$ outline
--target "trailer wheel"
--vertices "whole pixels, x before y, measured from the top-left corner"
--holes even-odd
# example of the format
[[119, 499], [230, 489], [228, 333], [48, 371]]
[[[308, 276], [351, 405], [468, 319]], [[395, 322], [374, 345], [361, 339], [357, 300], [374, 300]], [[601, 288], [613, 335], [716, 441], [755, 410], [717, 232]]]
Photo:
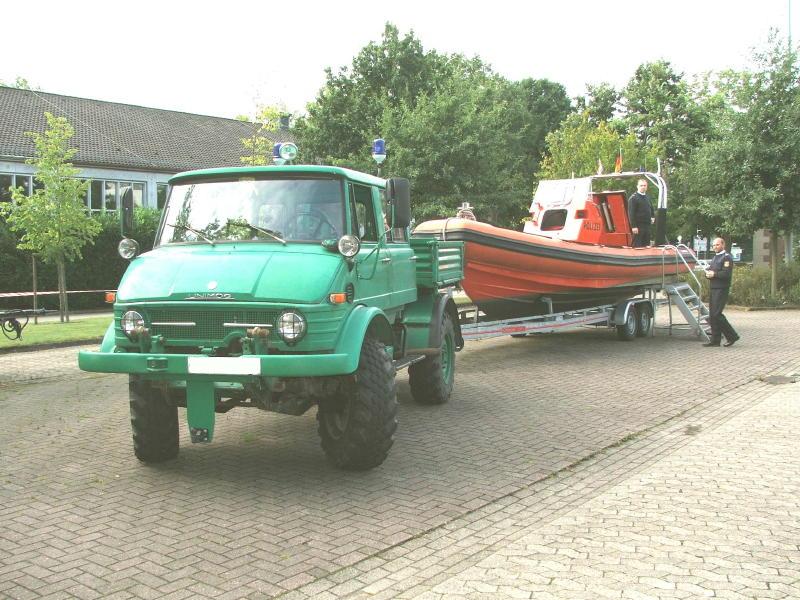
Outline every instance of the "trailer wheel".
[[638, 315], [636, 336], [641, 337], [645, 337], [650, 334], [653, 323], [653, 316], [651, 308], [649, 304], [640, 304], [636, 306]]
[[635, 306], [630, 306], [626, 319], [624, 324], [616, 326], [617, 334], [618, 338], [623, 341], [630, 341], [634, 340], [637, 334], [638, 326], [638, 312]]
[[453, 323], [449, 314], [445, 312], [442, 319], [439, 344], [440, 354], [429, 356], [420, 362], [409, 366], [409, 383], [412, 396], [417, 403], [428, 405], [437, 405], [446, 403], [450, 397], [454, 383], [455, 361], [455, 332]]
[[397, 427], [397, 404], [394, 366], [382, 343], [367, 337], [363, 343], [358, 366], [353, 382], [334, 396], [320, 401], [317, 416], [319, 433], [322, 447], [329, 459], [338, 467], [351, 470], [366, 470], [380, 465], [386, 458], [393, 443], [393, 435]]
[[129, 398], [134, 454], [141, 461], [147, 463], [159, 463], [176, 457], [179, 450], [179, 434], [177, 405], [164, 390], [137, 376], [131, 375], [129, 379]]

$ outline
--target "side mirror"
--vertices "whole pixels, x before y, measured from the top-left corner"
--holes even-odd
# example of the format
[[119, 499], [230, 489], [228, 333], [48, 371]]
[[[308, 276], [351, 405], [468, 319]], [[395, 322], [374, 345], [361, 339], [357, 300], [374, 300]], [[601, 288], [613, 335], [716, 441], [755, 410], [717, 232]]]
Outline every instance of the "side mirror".
[[122, 195], [121, 204], [121, 233], [123, 238], [128, 236], [132, 233], [133, 227], [133, 213], [134, 209], [133, 192], [132, 188], [128, 187]]
[[394, 218], [392, 225], [395, 228], [404, 228], [409, 226], [411, 222], [410, 189], [410, 184], [408, 180], [403, 178], [390, 178], [387, 182], [387, 194], [390, 202], [393, 208]]

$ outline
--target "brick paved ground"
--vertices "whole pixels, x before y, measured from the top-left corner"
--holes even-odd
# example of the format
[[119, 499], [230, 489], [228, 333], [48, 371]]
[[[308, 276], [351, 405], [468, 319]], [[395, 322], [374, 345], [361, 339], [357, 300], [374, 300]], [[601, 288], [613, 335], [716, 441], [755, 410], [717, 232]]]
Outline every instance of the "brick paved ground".
[[[699, 588], [762, 597], [798, 596], [797, 453], [785, 441], [797, 423], [795, 395], [787, 385], [783, 404], [770, 396], [777, 389], [757, 380], [763, 374], [800, 372], [799, 312], [730, 313], [744, 340], [731, 349], [705, 349], [693, 340], [662, 335], [630, 343], [616, 342], [607, 331], [586, 330], [565, 335], [475, 342], [460, 354], [454, 399], [444, 407], [418, 407], [411, 402], [405, 377], [400, 378], [401, 424], [392, 454], [383, 466], [368, 473], [343, 473], [328, 466], [317, 444], [313, 411], [300, 419], [241, 409], [219, 416], [215, 442], [207, 446], [190, 445], [183, 425], [181, 457], [160, 467], [143, 467], [132, 457], [124, 377], [78, 373], [74, 365], [75, 349], [0, 356], [0, 482], [0, 597], [31, 598], [344, 597], [470, 597], [484, 593], [498, 597], [599, 597], [598, 590], [691, 598]], [[733, 571], [754, 573], [745, 585]], [[752, 582], [789, 587], [767, 589]]]

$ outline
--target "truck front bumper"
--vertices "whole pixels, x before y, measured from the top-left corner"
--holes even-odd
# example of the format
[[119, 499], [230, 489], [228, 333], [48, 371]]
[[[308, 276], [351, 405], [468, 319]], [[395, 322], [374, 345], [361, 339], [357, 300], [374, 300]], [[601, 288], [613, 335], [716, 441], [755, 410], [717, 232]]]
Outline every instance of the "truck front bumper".
[[120, 353], [96, 351], [79, 351], [78, 361], [80, 369], [92, 372], [137, 374], [145, 376], [149, 379], [163, 379], [170, 380], [191, 379], [246, 382], [261, 377], [294, 377], [340, 375], [354, 372], [357, 365], [353, 365], [353, 355], [346, 353], [282, 355], [257, 355], [234, 357], [211, 357], [194, 354]]

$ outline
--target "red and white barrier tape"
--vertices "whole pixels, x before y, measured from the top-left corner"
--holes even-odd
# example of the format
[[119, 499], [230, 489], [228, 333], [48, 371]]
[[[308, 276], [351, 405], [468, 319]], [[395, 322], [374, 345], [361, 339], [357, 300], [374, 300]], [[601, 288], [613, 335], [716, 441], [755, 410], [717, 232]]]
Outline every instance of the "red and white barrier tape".
[[[8, 292], [6, 293], [0, 293], [0, 298], [21, 297], [30, 297], [34, 296], [34, 292]], [[79, 291], [67, 291], [66, 294], [87, 293], [99, 293], [104, 294], [108, 292], [114, 292], [117, 290], [81, 290]], [[36, 293], [37, 296], [42, 295], [56, 295], [60, 293], [57, 291], [41, 291]]]

